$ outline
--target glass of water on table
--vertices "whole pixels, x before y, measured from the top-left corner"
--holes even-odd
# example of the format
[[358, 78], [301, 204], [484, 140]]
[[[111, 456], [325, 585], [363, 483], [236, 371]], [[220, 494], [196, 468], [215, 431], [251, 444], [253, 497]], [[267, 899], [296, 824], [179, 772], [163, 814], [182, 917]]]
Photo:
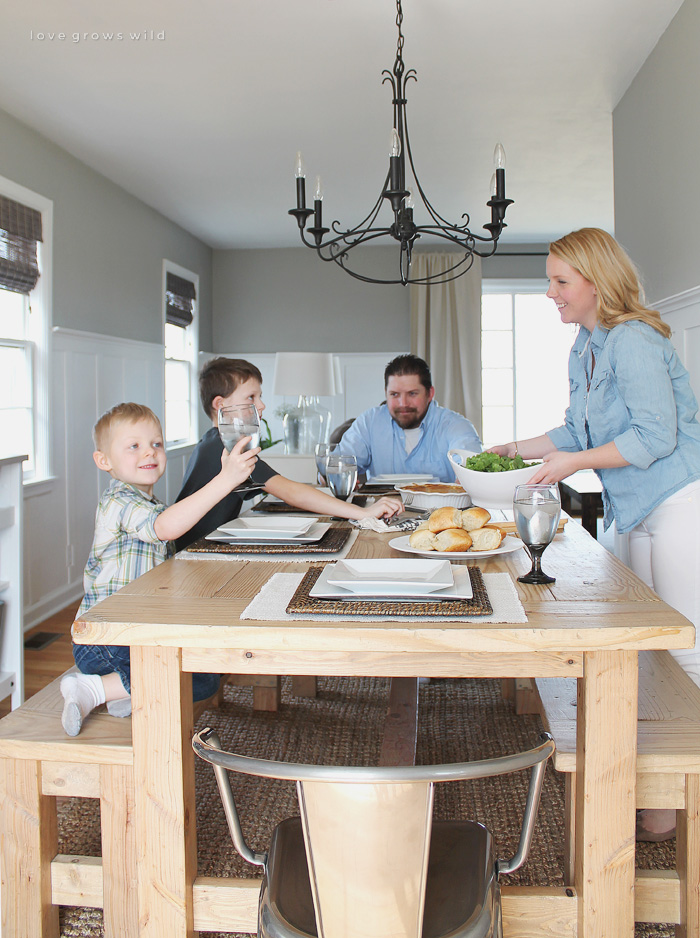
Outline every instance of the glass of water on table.
[[322, 485], [326, 485], [326, 464], [328, 456], [337, 449], [338, 444], [317, 443], [314, 451], [319, 483]]
[[560, 492], [557, 484], [526, 484], [515, 487], [513, 506], [516, 528], [532, 559], [532, 567], [529, 573], [518, 578], [519, 583], [546, 584], [555, 582], [555, 578], [547, 575], [541, 570], [541, 556], [545, 549], [553, 539], [557, 530], [561, 509]]
[[[218, 412], [218, 427], [221, 440], [228, 452], [231, 452], [236, 443], [244, 437], [250, 436], [252, 440], [244, 447], [244, 452], [259, 446], [260, 436], [260, 418], [256, 406], [250, 403], [221, 407]], [[239, 490], [250, 487], [250, 483], [246, 482], [236, 488]]]
[[332, 451], [326, 458], [326, 478], [332, 494], [338, 499], [349, 501], [356, 486], [358, 473], [356, 457], [352, 455], [340, 454]]

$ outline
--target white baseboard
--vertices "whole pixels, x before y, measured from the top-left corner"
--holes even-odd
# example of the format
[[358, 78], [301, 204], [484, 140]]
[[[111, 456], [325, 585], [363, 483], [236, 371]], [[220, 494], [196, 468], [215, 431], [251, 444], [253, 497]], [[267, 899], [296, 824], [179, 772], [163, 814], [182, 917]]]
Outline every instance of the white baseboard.
[[50, 594], [42, 597], [41, 601], [24, 609], [24, 633], [63, 609], [68, 605], [81, 599], [84, 594], [82, 578], [59, 590], [54, 591]]

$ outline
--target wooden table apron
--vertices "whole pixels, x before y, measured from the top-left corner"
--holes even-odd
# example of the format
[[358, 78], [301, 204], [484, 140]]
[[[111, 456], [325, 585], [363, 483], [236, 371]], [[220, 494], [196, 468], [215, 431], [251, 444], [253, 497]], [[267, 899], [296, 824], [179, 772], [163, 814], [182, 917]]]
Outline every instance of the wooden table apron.
[[[76, 642], [131, 645], [134, 757], [141, 935], [156, 938], [189, 938], [201, 930], [254, 931], [255, 880], [197, 880], [192, 735], [191, 671], [402, 676], [501, 677], [564, 675], [579, 677], [575, 890], [531, 889], [518, 892], [517, 914], [526, 934], [564, 934], [590, 938], [634, 936], [634, 836], [636, 764], [637, 657], [638, 649], [692, 647], [694, 626], [660, 599], [578, 525], [570, 522], [544, 554], [544, 568], [558, 579], [551, 587], [517, 586], [529, 620], [525, 625], [470, 622], [265, 622], [239, 619], [240, 613], [274, 572], [305, 570], [301, 564], [174, 559], [158, 567], [93, 608], [74, 624]], [[351, 551], [350, 557], [400, 556], [387, 547], [388, 536], [363, 532]], [[483, 571], [522, 574], [530, 565], [524, 550], [480, 562]]]

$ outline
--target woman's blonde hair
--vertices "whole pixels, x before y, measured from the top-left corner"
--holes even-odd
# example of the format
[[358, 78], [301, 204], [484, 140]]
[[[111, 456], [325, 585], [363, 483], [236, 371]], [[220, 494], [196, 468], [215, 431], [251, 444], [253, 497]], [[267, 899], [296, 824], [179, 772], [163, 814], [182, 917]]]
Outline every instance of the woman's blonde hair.
[[672, 329], [662, 320], [658, 311], [647, 308], [644, 303], [644, 296], [638, 273], [631, 259], [615, 239], [604, 230], [596, 228], [584, 228], [569, 234], [550, 244], [549, 249], [551, 254], [568, 264], [595, 286], [597, 295], [597, 316], [599, 324], [608, 330], [625, 321], [642, 320], [668, 339]]

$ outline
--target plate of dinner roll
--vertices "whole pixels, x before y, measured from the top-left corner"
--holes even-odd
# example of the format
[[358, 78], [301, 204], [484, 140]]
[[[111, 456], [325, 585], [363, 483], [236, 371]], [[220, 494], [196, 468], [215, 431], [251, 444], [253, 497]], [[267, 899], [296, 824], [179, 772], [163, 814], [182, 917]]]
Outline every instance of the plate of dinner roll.
[[505, 531], [495, 524], [490, 524], [491, 515], [485, 508], [476, 506], [464, 509], [446, 506], [437, 509], [410, 534], [391, 540], [388, 545], [400, 551], [432, 557], [444, 554], [453, 558], [464, 557], [472, 558], [487, 557], [519, 550], [523, 545], [520, 539], [506, 535]]

